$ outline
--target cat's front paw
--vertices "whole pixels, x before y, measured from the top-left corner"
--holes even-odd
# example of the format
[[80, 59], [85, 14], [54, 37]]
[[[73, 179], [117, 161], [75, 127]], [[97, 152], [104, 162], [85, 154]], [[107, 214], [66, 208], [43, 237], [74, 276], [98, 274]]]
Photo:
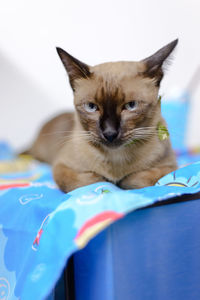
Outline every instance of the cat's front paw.
[[126, 189], [137, 189], [155, 185], [158, 180], [165, 175], [175, 170], [175, 166], [166, 166], [162, 167], [157, 167], [148, 169], [137, 173], [133, 173], [127, 176], [121, 180], [118, 184], [121, 188]]
[[122, 188], [123, 189], [136, 189], [143, 188], [149, 186], [154, 186], [157, 181], [157, 179], [148, 178], [144, 178], [144, 177], [140, 175], [138, 177], [137, 175], [131, 176], [129, 175], [118, 183], [118, 186]]
[[77, 188], [91, 184], [102, 181], [106, 180], [101, 176], [95, 173], [91, 172], [78, 172], [73, 169], [68, 167], [65, 165], [60, 163], [54, 166], [53, 171], [54, 178], [56, 182], [60, 189], [64, 192], [69, 192]]

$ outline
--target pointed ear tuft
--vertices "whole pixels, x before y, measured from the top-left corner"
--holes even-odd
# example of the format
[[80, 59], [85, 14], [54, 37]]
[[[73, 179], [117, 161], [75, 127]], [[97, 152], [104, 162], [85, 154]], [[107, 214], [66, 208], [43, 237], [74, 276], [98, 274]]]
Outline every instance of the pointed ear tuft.
[[166, 64], [167, 59], [170, 55], [176, 46], [178, 42], [178, 39], [176, 39], [159, 50], [154, 54], [147, 58], [141, 61], [146, 64], [145, 65], [146, 69], [143, 74], [146, 77], [155, 78], [156, 85], [159, 86], [163, 76], [163, 69], [162, 67], [165, 62]]
[[76, 79], [85, 78], [89, 78], [91, 74], [89, 70], [89, 66], [75, 58], [62, 49], [58, 47], [56, 47], [57, 52], [68, 74], [69, 78], [70, 84], [73, 90], [75, 90], [75, 81]]

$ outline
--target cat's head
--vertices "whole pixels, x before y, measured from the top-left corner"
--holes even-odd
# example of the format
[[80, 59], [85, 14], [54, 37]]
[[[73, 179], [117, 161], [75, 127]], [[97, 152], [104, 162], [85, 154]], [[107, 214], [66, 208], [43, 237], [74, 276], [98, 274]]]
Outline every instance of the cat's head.
[[76, 59], [60, 48], [56, 48], [68, 74], [70, 83], [74, 94], [74, 103], [81, 125], [88, 134], [89, 140], [99, 145], [102, 144], [108, 147], [115, 147], [128, 144], [135, 140], [144, 140], [150, 138], [155, 131], [154, 129], [160, 117], [160, 106], [158, 102], [158, 91], [163, 75], [163, 65], [179, 41], [175, 40], [159, 50], [151, 56], [138, 62], [126, 62], [128, 61], [106, 63], [94, 66], [90, 66], [83, 63]]

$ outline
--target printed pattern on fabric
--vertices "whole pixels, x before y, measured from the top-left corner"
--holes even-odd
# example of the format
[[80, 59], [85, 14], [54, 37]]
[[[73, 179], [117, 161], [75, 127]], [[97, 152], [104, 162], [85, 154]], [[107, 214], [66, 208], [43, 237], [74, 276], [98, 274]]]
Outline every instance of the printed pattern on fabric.
[[[50, 166], [29, 159], [24, 162], [22, 158], [16, 158], [10, 148], [8, 157], [3, 161], [0, 148], [0, 251], [0, 299], [14, 299], [28, 300], [43, 299], [48, 295], [58, 279], [70, 255], [87, 244], [89, 240], [102, 230], [131, 211], [150, 205], [158, 201], [163, 201], [170, 198], [186, 194], [193, 194], [200, 191], [200, 162], [196, 162], [169, 174], [159, 180], [155, 186], [136, 190], [123, 190], [108, 182], [101, 182], [80, 188], [66, 194], [60, 191], [53, 180]], [[186, 164], [195, 157], [188, 155]], [[186, 153], [184, 158], [186, 162]]]

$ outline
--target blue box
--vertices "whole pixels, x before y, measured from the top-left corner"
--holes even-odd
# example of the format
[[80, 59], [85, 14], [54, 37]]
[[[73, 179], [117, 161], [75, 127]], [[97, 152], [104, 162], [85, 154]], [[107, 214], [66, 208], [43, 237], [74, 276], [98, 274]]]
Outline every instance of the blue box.
[[200, 200], [194, 200], [192, 201], [182, 202], [139, 210], [131, 213], [124, 218], [115, 223], [92, 240], [85, 248], [74, 255], [75, 289], [76, 300], [150, 300], [195, 300], [200, 299]]

